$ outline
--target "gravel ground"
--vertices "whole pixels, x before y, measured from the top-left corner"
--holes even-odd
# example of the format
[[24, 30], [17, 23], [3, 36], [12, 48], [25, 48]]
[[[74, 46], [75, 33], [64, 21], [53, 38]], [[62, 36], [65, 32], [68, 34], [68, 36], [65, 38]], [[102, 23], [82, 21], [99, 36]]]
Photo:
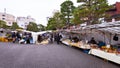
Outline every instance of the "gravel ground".
[[104, 60], [94, 56], [90, 55], [87, 54], [82, 52], [81, 50], [71, 47], [66, 46], [62, 44], [56, 45], [58, 44], [52, 43], [54, 44], [40, 45], [31, 44], [27, 44], [23, 45], [25, 44], [8, 43], [4, 43], [0, 42], [0, 68], [120, 68], [120, 66], [117, 64], [109, 62], [104, 61]]

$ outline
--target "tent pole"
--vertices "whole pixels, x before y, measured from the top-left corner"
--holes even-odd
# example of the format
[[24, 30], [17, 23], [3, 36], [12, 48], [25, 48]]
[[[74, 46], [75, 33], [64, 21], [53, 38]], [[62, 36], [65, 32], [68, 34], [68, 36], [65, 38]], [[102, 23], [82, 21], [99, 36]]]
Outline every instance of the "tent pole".
[[105, 37], [105, 32], [103, 32], [104, 38], [104, 43], [106, 43], [105, 40], [106, 40]]
[[111, 46], [111, 32], [110, 34], [110, 41], [109, 42]]

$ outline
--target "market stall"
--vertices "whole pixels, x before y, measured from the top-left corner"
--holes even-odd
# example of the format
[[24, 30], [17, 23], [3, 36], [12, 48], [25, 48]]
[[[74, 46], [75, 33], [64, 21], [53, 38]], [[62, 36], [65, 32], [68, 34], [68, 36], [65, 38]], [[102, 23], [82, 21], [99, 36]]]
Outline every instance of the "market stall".
[[[69, 33], [67, 34], [63, 34], [67, 36], [67, 37], [62, 40], [62, 43], [66, 45], [76, 47], [81, 49], [82, 50], [84, 51], [82, 52], [88, 53], [91, 48], [97, 48], [97, 45], [93, 44], [88, 44], [87, 41], [88, 43], [87, 39], [91, 39], [86, 36], [86, 31], [82, 30], [83, 31], [77, 30], [73, 30], [69, 31], [65, 31]], [[90, 33], [92, 32], [88, 31], [87, 30], [88, 34], [92, 34]]]
[[35, 43], [38, 44], [48, 44], [49, 42], [48, 38], [49, 34], [53, 31], [42, 31], [40, 32], [36, 32], [34, 35]]
[[0, 42], [8, 42], [7, 36], [6, 35], [7, 33], [5, 29], [0, 29]]
[[[70, 32], [76, 33], [77, 37], [78, 35], [82, 36], [78, 38], [82, 39], [78, 42], [72, 42], [72, 41], [67, 39], [65, 40], [64, 41], [65, 45], [67, 43], [68, 45], [77, 47], [83, 49], [90, 49], [89, 54], [95, 55], [99, 57], [104, 58], [104, 59], [112, 61], [116, 63], [120, 64], [120, 60], [117, 59], [120, 59], [120, 55], [119, 57], [120, 53], [120, 29], [119, 25], [120, 27], [120, 22], [114, 22], [110, 23], [106, 23], [91, 25], [83, 27], [81, 27], [78, 29], [67, 30]], [[96, 42], [98, 43], [96, 45], [92, 44], [88, 44], [88, 41], [93, 37], [94, 37]], [[86, 46], [87, 44], [87, 48]]]
[[[48, 32], [52, 32], [51, 31], [47, 31], [35, 32], [24, 30], [19, 30], [22, 32], [26, 33], [30, 33], [31, 34], [33, 39], [32, 42], [33, 43], [38, 43], [38, 38], [41, 34], [42, 37], [42, 34], [44, 34]], [[45, 41], [42, 41], [42, 43], [47, 43], [47, 40], [43, 40]], [[42, 39], [43, 38], [41, 38], [41, 39]]]
[[100, 57], [113, 62], [120, 64], [120, 38], [119, 40], [120, 34], [120, 29], [119, 25], [120, 27], [120, 22], [116, 22], [112, 23], [107, 23], [98, 25], [95, 27], [91, 29], [93, 29], [100, 32], [104, 33], [104, 42], [107, 44], [104, 46], [102, 46], [96, 49], [91, 49], [89, 53], [90, 54]]
[[91, 49], [89, 52], [89, 54], [91, 54], [99, 57], [113, 62], [120, 64], [120, 54], [119, 54], [115, 51], [113, 51], [109, 52], [98, 49]]

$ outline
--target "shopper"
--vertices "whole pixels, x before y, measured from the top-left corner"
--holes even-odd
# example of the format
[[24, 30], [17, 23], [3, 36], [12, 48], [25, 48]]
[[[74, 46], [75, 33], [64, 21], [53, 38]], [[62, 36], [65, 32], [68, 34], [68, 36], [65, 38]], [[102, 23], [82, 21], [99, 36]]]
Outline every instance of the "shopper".
[[58, 44], [60, 43], [60, 37], [59, 32], [56, 36], [57, 45]]
[[97, 43], [94, 38], [93, 36], [90, 41], [87, 43], [93, 44], [97, 44]]
[[13, 43], [15, 43], [16, 39], [16, 33], [14, 31], [12, 34]]

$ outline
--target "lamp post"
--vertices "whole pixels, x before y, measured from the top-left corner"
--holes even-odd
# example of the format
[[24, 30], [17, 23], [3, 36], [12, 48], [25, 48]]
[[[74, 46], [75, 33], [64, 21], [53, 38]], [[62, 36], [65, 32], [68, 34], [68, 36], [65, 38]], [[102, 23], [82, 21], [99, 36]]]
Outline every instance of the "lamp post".
[[[48, 25], [50, 17], [46, 17], [47, 23]], [[46, 28], [45, 29], [46, 31]]]
[[48, 23], [49, 20], [49, 17], [46, 17]]
[[46, 17], [47, 23], [49, 23], [49, 21], [50, 17]]

